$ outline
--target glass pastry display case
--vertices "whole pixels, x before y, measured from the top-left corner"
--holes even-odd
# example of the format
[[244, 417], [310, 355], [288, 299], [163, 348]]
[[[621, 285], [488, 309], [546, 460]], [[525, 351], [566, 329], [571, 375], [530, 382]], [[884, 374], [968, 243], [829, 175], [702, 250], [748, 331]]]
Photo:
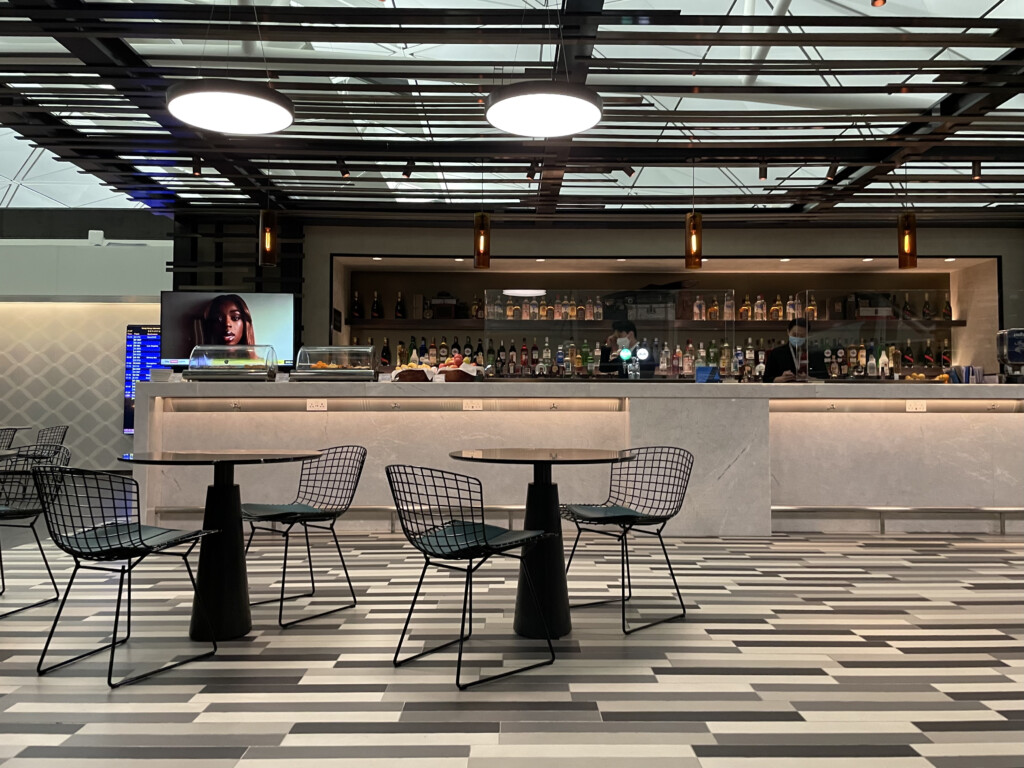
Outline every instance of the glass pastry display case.
[[290, 381], [372, 381], [375, 376], [376, 367], [375, 346], [303, 346], [297, 354], [295, 367], [289, 377]]
[[277, 371], [276, 356], [274, 348], [268, 345], [236, 345], [230, 346], [208, 345], [195, 346], [190, 356], [188, 368], [182, 375], [184, 380], [195, 381], [271, 381], [275, 379]]

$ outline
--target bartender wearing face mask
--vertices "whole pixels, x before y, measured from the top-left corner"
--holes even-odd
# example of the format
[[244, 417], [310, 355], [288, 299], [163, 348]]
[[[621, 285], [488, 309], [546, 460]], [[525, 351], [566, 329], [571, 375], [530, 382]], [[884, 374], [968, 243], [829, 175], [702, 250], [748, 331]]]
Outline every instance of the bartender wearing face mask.
[[[601, 347], [599, 371], [606, 373], [618, 373], [620, 378], [628, 378], [620, 354], [621, 349], [629, 349], [634, 357], [637, 357], [638, 347], [635, 324], [628, 320], [617, 320], [612, 323], [612, 332]], [[646, 359], [639, 359], [640, 375], [645, 378], [653, 376], [657, 363], [651, 356]]]
[[806, 381], [810, 378], [826, 378], [824, 368], [824, 356], [819, 351], [811, 355], [807, 347], [808, 323], [804, 318], [791, 320], [788, 326], [788, 338], [786, 342], [770, 351], [767, 358], [763, 378], [764, 383], [777, 383]]

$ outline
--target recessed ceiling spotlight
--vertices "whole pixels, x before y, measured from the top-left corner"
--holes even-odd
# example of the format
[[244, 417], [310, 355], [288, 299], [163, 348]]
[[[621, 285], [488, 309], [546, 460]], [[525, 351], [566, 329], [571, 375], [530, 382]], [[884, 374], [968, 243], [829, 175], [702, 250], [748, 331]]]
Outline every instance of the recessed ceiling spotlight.
[[536, 262], [540, 263], [545, 262], [545, 259], [543, 258], [538, 258], [537, 257]]
[[783, 263], [789, 262], [792, 260], [789, 258], [780, 258], [780, 260], [779, 261]]
[[615, 260], [618, 262], [624, 262], [628, 261], [624, 258], [619, 258]]
[[972, 169], [971, 174], [972, 180], [979, 181], [981, 178], [981, 160], [974, 160], [972, 163]]
[[377, 261], [381, 261], [382, 259], [382, 257], [372, 257], [372, 260]]
[[338, 168], [340, 173], [343, 178], [348, 178], [352, 175], [344, 160], [338, 160]]
[[758, 180], [764, 181], [768, 179], [768, 164], [763, 161], [759, 163]]
[[414, 168], [414, 162], [410, 160], [406, 165], [402, 172], [402, 176], [407, 179], [411, 178], [412, 173]]
[[865, 262], [872, 262], [874, 259], [870, 257], [866, 258], [863, 258], [862, 261]]
[[454, 261], [457, 262], [464, 262], [465, 259], [463, 258], [454, 258]]
[[886, 0], [871, 0], [871, 5], [874, 7], [882, 7], [886, 4]]
[[838, 167], [837, 163], [832, 163], [829, 167], [826, 174], [826, 180], [833, 181], [836, 176], [838, 171]]
[[623, 169], [623, 173], [630, 178], [635, 174], [635, 169], [630, 166], [625, 166]]
[[949, 258], [944, 259], [945, 262], [955, 262], [957, 259], [953, 257]]

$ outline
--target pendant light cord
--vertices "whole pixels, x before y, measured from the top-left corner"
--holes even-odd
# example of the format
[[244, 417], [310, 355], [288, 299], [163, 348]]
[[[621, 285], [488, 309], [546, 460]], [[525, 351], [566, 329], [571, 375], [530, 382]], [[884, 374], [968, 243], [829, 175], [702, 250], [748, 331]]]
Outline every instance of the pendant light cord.
[[271, 78], [269, 70], [269, 66], [267, 58], [258, 15], [258, 8], [254, 0], [253, 5], [255, 24], [265, 69], [267, 83], [268, 87], [271, 87]]

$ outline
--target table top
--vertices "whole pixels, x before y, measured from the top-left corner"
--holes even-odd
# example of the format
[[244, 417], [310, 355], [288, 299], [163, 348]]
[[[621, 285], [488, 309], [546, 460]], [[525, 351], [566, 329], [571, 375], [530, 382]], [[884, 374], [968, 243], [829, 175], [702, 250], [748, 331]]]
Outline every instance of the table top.
[[18, 451], [13, 449], [4, 449], [0, 451], [0, 459], [3, 459], [15, 456], [18, 454]]
[[20, 431], [19, 430], [31, 429], [31, 426], [15, 425], [0, 424], [0, 429]]
[[556, 464], [587, 464], [612, 463], [631, 460], [634, 456], [630, 450], [577, 449], [521, 448], [493, 448], [489, 449], [462, 450], [450, 452], [449, 456], [456, 460], [516, 464], [535, 464], [539, 463]]
[[219, 463], [248, 464], [280, 463], [315, 458], [321, 455], [320, 451], [227, 450], [206, 452], [168, 451], [124, 454], [117, 459], [123, 462], [141, 464], [184, 465], [211, 465]]

